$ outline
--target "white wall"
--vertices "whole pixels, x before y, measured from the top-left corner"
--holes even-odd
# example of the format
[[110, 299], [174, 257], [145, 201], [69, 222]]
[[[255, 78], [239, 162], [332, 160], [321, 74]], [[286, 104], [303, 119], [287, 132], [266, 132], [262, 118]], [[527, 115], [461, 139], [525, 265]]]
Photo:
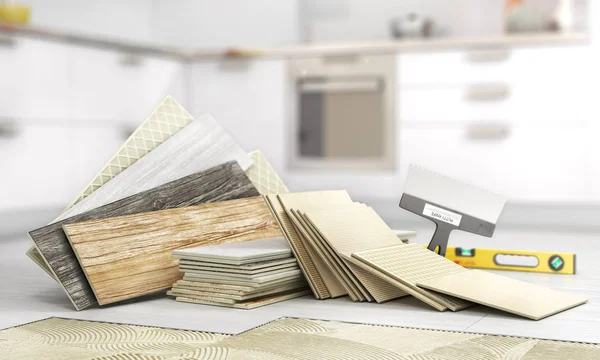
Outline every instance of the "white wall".
[[[449, 35], [465, 36], [497, 35], [503, 32], [503, 11], [506, 0], [454, 0], [450, 1], [424, 0], [305, 0], [304, 33], [309, 41], [318, 42], [349, 41], [385, 39], [390, 37], [389, 25], [391, 19], [413, 12], [432, 19], [435, 23], [448, 30]], [[546, 15], [550, 14], [556, 5], [558, 0], [527, 0], [526, 2]], [[575, 0], [576, 16], [583, 27], [586, 23], [584, 14], [587, 0]]]
[[33, 9], [31, 23], [36, 26], [118, 39], [180, 47], [197, 48], [217, 48], [229, 46], [271, 46], [298, 42], [299, 0], [257, 0], [253, 1], [233, 0], [210, 1], [206, 0], [128, 0], [124, 1], [112, 0], [99, 1], [83, 0], [27, 0]]
[[167, 44], [174, 46], [192, 48], [211, 48], [229, 46], [269, 46], [294, 43], [298, 42], [299, 0], [256, 0], [252, 1], [236, 0], [220, 0], [216, 1], [196, 0], [152, 0], [152, 17], [153, 40], [162, 44]]
[[80, 33], [140, 42], [152, 42], [151, 0], [128, 0], [124, 1], [114, 0], [93, 1], [85, 0], [26, 0], [32, 6], [32, 25], [54, 29], [60, 29]]

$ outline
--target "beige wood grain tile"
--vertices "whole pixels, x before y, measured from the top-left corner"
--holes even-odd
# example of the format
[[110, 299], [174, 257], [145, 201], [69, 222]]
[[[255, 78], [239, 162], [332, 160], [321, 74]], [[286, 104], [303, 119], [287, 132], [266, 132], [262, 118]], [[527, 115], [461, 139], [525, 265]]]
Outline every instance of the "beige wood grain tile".
[[170, 256], [173, 249], [232, 242], [239, 242], [281, 236], [281, 232], [263, 197], [255, 197], [182, 208], [159, 211], [65, 225], [63, 228], [94, 291], [99, 303], [103, 305], [155, 292], [170, 287], [173, 283], [181, 278], [177, 265], [177, 261]]
[[562, 292], [480, 270], [467, 270], [443, 276], [415, 281], [418, 286], [463, 299], [526, 317], [534, 320], [538, 320], [588, 302], [585, 297]]
[[450, 274], [464, 272], [468, 270], [441, 256], [417, 244], [404, 244], [363, 251], [353, 252], [351, 256], [380, 271], [406, 286], [404, 290], [412, 294], [419, 293], [445, 306], [454, 312], [473, 305], [470, 302], [450, 296], [444, 295], [423, 289], [416, 286], [417, 282], [428, 279], [432, 279]]
[[308, 282], [311, 289], [316, 299], [324, 299], [331, 298], [331, 295], [327, 289], [320, 274], [317, 270], [313, 261], [304, 247], [285, 210], [276, 195], [267, 195], [266, 198], [269, 205], [270, 209], [277, 220], [295, 256], [298, 260], [301, 269]]

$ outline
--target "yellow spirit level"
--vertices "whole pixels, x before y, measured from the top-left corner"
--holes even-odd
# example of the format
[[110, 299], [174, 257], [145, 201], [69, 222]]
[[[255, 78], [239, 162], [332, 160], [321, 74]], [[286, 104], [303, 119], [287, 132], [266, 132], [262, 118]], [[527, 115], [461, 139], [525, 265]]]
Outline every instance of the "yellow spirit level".
[[472, 248], [448, 247], [446, 252], [445, 257], [464, 267], [499, 270], [508, 270], [545, 273], [562, 274], [575, 274], [576, 270], [576, 255], [571, 253], [546, 252], [515, 250], [502, 250], [482, 248]]

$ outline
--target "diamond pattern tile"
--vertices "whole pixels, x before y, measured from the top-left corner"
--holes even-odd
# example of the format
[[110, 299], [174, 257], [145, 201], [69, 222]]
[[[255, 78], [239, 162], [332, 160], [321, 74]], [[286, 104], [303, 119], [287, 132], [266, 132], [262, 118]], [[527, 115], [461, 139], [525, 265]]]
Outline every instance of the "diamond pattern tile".
[[158, 146], [191, 122], [193, 118], [185, 109], [170, 96], [167, 96], [162, 102], [134, 132], [126, 141], [123, 145], [92, 180], [72, 202], [68, 206], [65, 211], [84, 199], [121, 172]]
[[246, 171], [246, 174], [261, 195], [278, 194], [289, 193], [289, 191], [281, 179], [268, 161], [264, 156], [261, 151], [257, 150], [249, 154], [253, 161], [253, 165]]

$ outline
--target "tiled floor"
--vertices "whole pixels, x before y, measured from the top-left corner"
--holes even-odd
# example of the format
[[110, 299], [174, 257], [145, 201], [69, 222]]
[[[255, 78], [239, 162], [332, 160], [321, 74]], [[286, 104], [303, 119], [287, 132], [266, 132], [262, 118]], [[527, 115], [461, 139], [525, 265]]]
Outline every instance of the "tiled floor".
[[[309, 296], [252, 310], [241, 310], [180, 303], [161, 295], [157, 295], [122, 304], [76, 312], [58, 284], [26, 257], [24, 253], [30, 245], [25, 235], [0, 240], [0, 329], [52, 316], [186, 329], [225, 333], [238, 333], [284, 316], [437, 329], [452, 330], [586, 342], [600, 342], [600, 233], [581, 233], [565, 232], [551, 233], [514, 231], [499, 227], [494, 238], [489, 239], [463, 233], [452, 234], [451, 243], [456, 246], [538, 250], [545, 251], [575, 252], [577, 256], [578, 275], [558, 275], [511, 272], [501, 272], [504, 275], [563, 290], [586, 295], [589, 299], [589, 303], [540, 321], [533, 321], [483, 307], [477, 307], [457, 312], [439, 312], [413, 298], [405, 298], [384, 304], [354, 303], [347, 298], [319, 301]], [[416, 242], [426, 243], [434, 229], [411, 229], [420, 232]]]

